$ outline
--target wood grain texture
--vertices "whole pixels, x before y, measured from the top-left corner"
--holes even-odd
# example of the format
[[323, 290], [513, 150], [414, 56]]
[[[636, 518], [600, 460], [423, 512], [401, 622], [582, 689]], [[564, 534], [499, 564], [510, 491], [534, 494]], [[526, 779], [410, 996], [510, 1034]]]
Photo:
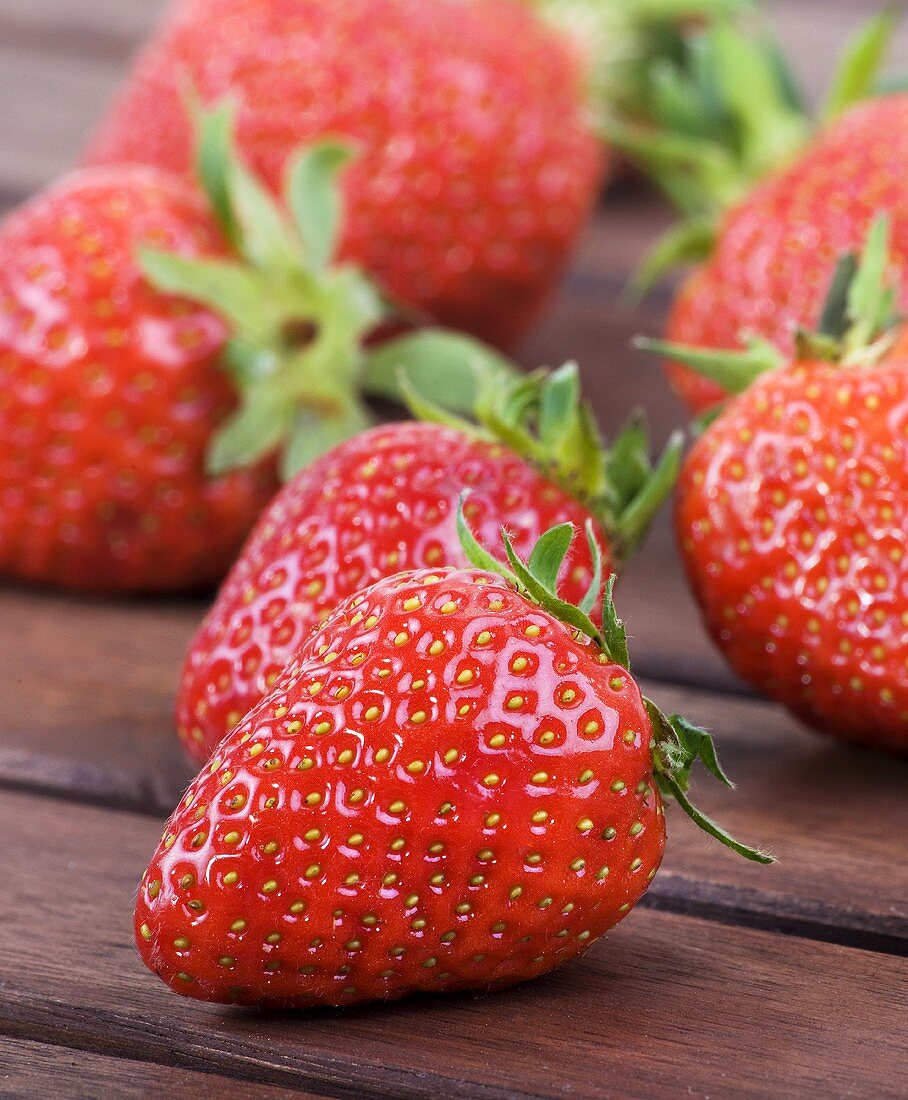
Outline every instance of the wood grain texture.
[[25, 1097], [44, 1098], [48, 1100], [96, 1100], [100, 1097], [114, 1096], [119, 1100], [143, 1100], [153, 1095], [166, 1095], [169, 1100], [186, 1100], [216, 1093], [218, 1100], [287, 1100], [291, 1097], [313, 1097], [317, 1094], [240, 1081], [219, 1075], [191, 1071], [164, 1064], [155, 1064], [63, 1047], [47, 1045], [0, 1036], [0, 1100], [20, 1100]]
[[[90, 0], [4, 0], [0, 8], [0, 92], [5, 111], [0, 116], [0, 201], [8, 204], [43, 185], [73, 163], [96, 118], [126, 72], [131, 56], [151, 31], [167, 6], [166, 0], [118, 0], [115, 4]], [[854, 32], [875, 8], [845, 0], [764, 0], [763, 5], [813, 99], [818, 100], [827, 86], [837, 54], [846, 35]], [[908, 23], [893, 43], [891, 70], [902, 73], [908, 65]]]
[[775, 1086], [786, 1096], [898, 1096], [908, 994], [908, 961], [880, 955], [744, 930], [640, 910], [582, 959], [553, 976], [494, 997], [422, 998], [392, 1006], [290, 1015], [237, 1012], [182, 1001], [144, 971], [131, 944], [130, 915], [135, 886], [159, 833], [154, 823], [132, 815], [72, 806], [62, 819], [56, 803], [27, 795], [7, 795], [0, 808], [5, 853], [28, 852], [31, 860], [1, 858], [5, 896], [18, 899], [0, 922], [0, 1032], [110, 1053], [228, 1073], [242, 1078], [345, 1096], [628, 1096], [767, 1096]]

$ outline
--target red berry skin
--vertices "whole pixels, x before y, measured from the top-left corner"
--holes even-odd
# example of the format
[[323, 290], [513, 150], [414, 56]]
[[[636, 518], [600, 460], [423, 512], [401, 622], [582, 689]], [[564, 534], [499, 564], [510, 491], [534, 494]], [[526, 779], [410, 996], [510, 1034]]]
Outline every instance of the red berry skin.
[[816, 362], [801, 363], [764, 376], [732, 403], [692, 449], [678, 485], [677, 532], [690, 580], [713, 638], [739, 674], [766, 695], [782, 703], [807, 724], [841, 738], [904, 752], [908, 747], [908, 359], [873, 368], [853, 369]]
[[394, 297], [452, 327], [464, 329], [501, 346], [513, 344], [532, 323], [568, 259], [595, 200], [602, 174], [602, 149], [592, 130], [585, 86], [586, 69], [568, 41], [514, 0], [433, 0], [343, 0], [178, 0], [160, 31], [144, 50], [128, 83], [95, 136], [87, 157], [90, 163], [144, 162], [183, 174], [192, 172], [193, 142], [184, 94], [191, 85], [208, 104], [230, 95], [240, 103], [238, 138], [243, 156], [278, 192], [288, 159], [302, 144], [322, 136], [347, 136], [359, 147], [360, 157], [345, 174], [345, 231], [342, 254], [361, 265]]
[[304, 642], [278, 681], [221, 746], [174, 813], [140, 887], [135, 917], [136, 941], [144, 962], [177, 992], [205, 1000], [297, 1008], [393, 999], [418, 991], [487, 990], [538, 976], [576, 956], [621, 919], [644, 893], [663, 856], [665, 833], [662, 803], [653, 783], [650, 723], [639, 690], [625, 669], [609, 663], [596, 647], [489, 573], [446, 570], [396, 574], [345, 602]]
[[213, 432], [234, 405], [232, 387], [217, 365], [226, 336], [222, 322], [209, 311], [157, 293], [144, 280], [133, 257], [141, 244], [170, 249], [185, 256], [224, 256], [225, 244], [194, 191], [180, 181], [150, 169], [88, 170], [72, 175], [19, 209], [0, 228], [0, 535], [0, 574], [25, 580], [99, 592], [168, 591], [208, 586], [222, 576], [275, 486], [274, 474], [263, 467], [211, 480], [204, 472], [204, 457]]
[[[838, 259], [850, 250], [862, 251], [871, 224], [879, 214], [887, 211], [891, 219], [891, 256], [902, 308], [908, 304], [908, 95], [898, 94], [871, 100], [833, 122], [792, 166], [767, 180], [727, 216], [711, 259], [692, 273], [679, 292], [667, 328], [667, 338], [673, 342], [720, 349], [739, 347], [746, 335], [757, 335], [772, 342], [787, 355], [794, 353], [794, 335], [799, 327], [815, 331]], [[672, 384], [693, 413], [699, 413], [725, 399], [721, 389], [681, 365], [668, 366]]]
[[[184, 668], [177, 710], [177, 728], [185, 749], [201, 763], [208, 759], [221, 740], [268, 690], [309, 632], [344, 599], [379, 579], [407, 569], [466, 565], [454, 522], [458, 500], [464, 489], [472, 490], [464, 509], [472, 530], [485, 546], [500, 554], [502, 523], [513, 533], [518, 552], [526, 555], [545, 530], [566, 520], [581, 529], [591, 517], [587, 509], [506, 448], [436, 424], [396, 423], [367, 432], [338, 446], [286, 485], [264, 514], [195, 639]], [[561, 581], [564, 598], [579, 602], [593, 578], [592, 560], [585, 540], [580, 538]], [[607, 570], [609, 563], [607, 535], [594, 525]]]

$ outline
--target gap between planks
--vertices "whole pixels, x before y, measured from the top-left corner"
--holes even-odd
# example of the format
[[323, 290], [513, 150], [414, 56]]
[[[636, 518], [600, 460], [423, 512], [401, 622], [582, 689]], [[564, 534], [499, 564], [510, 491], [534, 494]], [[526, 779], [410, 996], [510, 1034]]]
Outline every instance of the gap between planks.
[[[369, 1008], [287, 1014], [233, 1011], [189, 1002], [171, 994], [145, 972], [134, 952], [128, 908], [135, 873], [154, 834], [148, 822], [84, 809], [65, 826], [48, 806], [28, 806], [19, 799], [6, 822], [9, 841], [17, 850], [42, 851], [43, 878], [16, 862], [9, 868], [8, 887], [21, 900], [0, 927], [3, 956], [12, 965], [0, 988], [0, 1031], [94, 1051], [218, 1072], [275, 1085], [302, 1085], [330, 1095], [530, 1097], [571, 1090], [578, 1095], [675, 1095], [680, 1058], [687, 1086], [696, 1095], [760, 1095], [760, 1081], [785, 1079], [792, 1095], [810, 1095], [808, 1085], [823, 1080], [836, 1095], [860, 1082], [871, 1096], [889, 1096], [898, 1057], [899, 1007], [908, 989], [904, 964], [826, 944], [806, 944], [795, 953], [780, 937], [753, 931], [727, 930], [690, 918], [642, 911], [568, 968], [497, 996], [435, 996]], [[565, 1033], [573, 1036], [573, 1059], [559, 1058]], [[727, 1064], [728, 1049], [738, 1052], [734, 1067]]]

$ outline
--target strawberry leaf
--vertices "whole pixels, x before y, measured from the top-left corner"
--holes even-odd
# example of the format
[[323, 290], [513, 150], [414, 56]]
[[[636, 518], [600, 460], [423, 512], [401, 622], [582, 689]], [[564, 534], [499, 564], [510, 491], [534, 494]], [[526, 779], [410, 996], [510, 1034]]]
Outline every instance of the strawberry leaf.
[[[500, 575], [541, 608], [592, 640], [610, 661], [630, 671], [626, 631], [617, 614], [613, 599], [615, 576], [610, 577], [606, 587], [603, 612], [604, 629], [599, 632], [583, 609], [559, 598], [555, 590], [558, 575], [569, 550], [573, 529], [569, 523], [556, 526], [543, 535], [525, 563], [517, 554], [507, 530], [501, 531], [509, 565], [502, 563], [480, 545], [470, 530], [462, 509], [468, 493], [462, 493], [457, 512], [457, 530], [467, 559], [478, 567]], [[649, 699], [644, 697], [643, 701], [652, 726], [652, 753], [654, 776], [662, 794], [672, 797], [700, 828], [743, 857], [764, 864], [775, 862], [772, 857], [758, 849], [742, 844], [694, 805], [687, 796], [690, 772], [698, 761], [716, 778], [728, 787], [733, 785], [720, 765], [713, 740], [708, 732], [678, 715], [668, 717]], [[593, 547], [592, 531], [586, 532]]]
[[750, 861], [765, 865], [770, 865], [776, 862], [775, 858], [763, 850], [746, 845], [736, 839], [726, 830], [691, 802], [684, 791], [671, 776], [659, 776], [660, 786], [665, 794], [669, 794], [699, 828], [737, 854]]
[[870, 18], [859, 30], [855, 38], [847, 44], [845, 52], [839, 64], [837, 73], [822, 114], [823, 119], [829, 120], [839, 115], [849, 107], [872, 94], [876, 87], [881, 68], [890, 47], [901, 17], [899, 6], [890, 5]]
[[520, 559], [515, 550], [509, 534], [502, 530], [502, 535], [509, 562], [520, 588], [524, 590], [534, 602], [558, 619], [572, 627], [604, 648], [602, 635], [589, 618], [580, 608], [561, 599], [541, 582]]
[[602, 591], [603, 565], [602, 554], [595, 533], [592, 521], [588, 519], [585, 524], [584, 529], [594, 568], [590, 584], [586, 593], [579, 606], [584, 613], [589, 615], [596, 605]]
[[464, 504], [469, 492], [464, 491], [459, 499], [456, 517], [456, 527], [460, 543], [468, 561], [476, 567], [499, 575], [516, 587], [518, 583], [516, 577], [503, 563], [498, 560], [483, 547], [474, 536], [466, 521], [464, 513]]
[[297, 153], [291, 162], [288, 174], [288, 204], [303, 244], [308, 265], [313, 272], [324, 271], [333, 258], [340, 229], [341, 207], [337, 186], [338, 173], [355, 157], [351, 146], [340, 142], [323, 141]]
[[774, 858], [761, 850], [741, 843], [691, 802], [687, 795], [690, 771], [698, 760], [716, 777], [728, 786], [732, 785], [719, 764], [712, 738], [706, 731], [691, 724], [679, 716], [666, 717], [656, 704], [645, 698], [644, 702], [651, 720], [656, 743], [653, 754], [656, 779], [663, 794], [674, 799], [677, 803], [701, 829], [744, 858], [754, 862], [769, 864], [775, 862]]
[[784, 364], [784, 357], [773, 345], [761, 339], [751, 339], [744, 350], [719, 350], [693, 347], [645, 337], [637, 337], [633, 342], [634, 348], [679, 362], [720, 386], [726, 392], [733, 395], [743, 392], [761, 375]]
[[238, 468], [252, 465], [270, 455], [288, 435], [293, 425], [294, 407], [287, 401], [281, 388], [272, 383], [261, 386], [250, 392], [241, 409], [215, 434], [207, 458], [208, 472], [213, 476], [219, 476]]
[[668, 717], [668, 722], [691, 761], [699, 759], [714, 777], [733, 790], [735, 785], [730, 781], [719, 762], [712, 737], [705, 729], [695, 726], [681, 715], [673, 715]]
[[139, 265], [148, 282], [157, 290], [203, 304], [224, 318], [234, 332], [242, 332], [246, 338], [253, 341], [266, 339], [274, 320], [272, 311], [273, 301], [261, 279], [253, 272], [239, 264], [221, 261], [193, 259], [145, 248], [136, 255]]
[[554, 592], [557, 584], [558, 576], [574, 536], [573, 524], [563, 523], [545, 532], [536, 543], [528, 560], [528, 568], [533, 577], [539, 581], [546, 590]]
[[613, 598], [613, 594], [617, 576], [613, 574], [608, 578], [603, 601], [603, 629], [604, 649], [611, 660], [630, 671], [630, 662], [626, 631], [623, 621], [618, 617]]
[[196, 98], [192, 104], [192, 113], [198, 132], [197, 168], [200, 179], [208, 197], [214, 214], [228, 239], [239, 249], [240, 236], [231, 200], [229, 182], [231, 155], [231, 141], [235, 116], [235, 106], [230, 100], [226, 100], [213, 110], [206, 110]]
[[291, 436], [281, 458], [281, 472], [284, 480], [288, 480], [306, 466], [341, 442], [369, 428], [372, 423], [369, 413], [361, 403], [355, 401], [335, 417], [319, 416], [304, 408], [298, 412]]
[[[427, 401], [439, 409], [455, 414], [470, 415], [476, 406], [482, 378], [490, 373], [516, 377], [516, 369], [512, 363], [475, 339], [452, 331], [433, 329], [414, 332], [382, 343], [368, 352], [363, 363], [362, 388], [371, 396], [410, 404], [411, 401]], [[406, 379], [408, 386], [406, 394], [398, 387], [401, 376]]]

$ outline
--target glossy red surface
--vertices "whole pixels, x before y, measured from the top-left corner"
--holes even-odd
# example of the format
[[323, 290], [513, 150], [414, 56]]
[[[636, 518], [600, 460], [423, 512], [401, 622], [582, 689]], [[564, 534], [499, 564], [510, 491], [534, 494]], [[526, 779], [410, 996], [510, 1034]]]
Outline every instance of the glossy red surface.
[[488, 573], [444, 571], [398, 574], [343, 604], [305, 641], [273, 689], [223, 743], [170, 820], [140, 888], [135, 920], [138, 947], [147, 964], [178, 992], [202, 999], [274, 1005], [348, 1004], [424, 990], [485, 989], [537, 976], [577, 955], [625, 915], [642, 895], [662, 860], [665, 837], [662, 803], [652, 784], [651, 726], [636, 685], [624, 669], [608, 664], [598, 649]]
[[143, 279], [134, 255], [143, 244], [191, 256], [225, 254], [222, 239], [196, 194], [180, 181], [149, 168], [89, 170], [69, 176], [13, 214], [0, 229], [0, 546], [0, 574], [74, 588], [108, 591], [186, 589], [211, 584], [222, 576], [276, 485], [273, 473], [264, 468], [208, 479], [203, 461], [213, 432], [234, 405], [233, 389], [218, 364], [225, 337], [223, 322], [209, 311], [157, 293]]
[[764, 376], [730, 406], [696, 444], [683, 471], [678, 490], [677, 531], [687, 570], [711, 633], [737, 672], [766, 694], [782, 702], [807, 723], [845, 738], [908, 752], [908, 361], [902, 359], [880, 367], [851, 369], [819, 363], [802, 364]]
[[[832, 124], [792, 166], [770, 178], [727, 216], [711, 259], [692, 274], [680, 291], [667, 327], [667, 339], [685, 344], [716, 348], [735, 348], [750, 334], [772, 341], [785, 354], [793, 354], [797, 327], [816, 328], [838, 258], [850, 250], [862, 251], [871, 222], [883, 211], [890, 215], [892, 226], [891, 255], [902, 307], [908, 304], [908, 94], [898, 94], [875, 99], [857, 107]], [[692, 412], [699, 413], [724, 398], [721, 389], [685, 368], [674, 364], [668, 369], [673, 384]]]
[[184, 96], [191, 85], [207, 103], [232, 95], [240, 105], [239, 143], [253, 167], [279, 191], [288, 157], [303, 143], [324, 135], [351, 137], [361, 156], [345, 175], [345, 255], [365, 267], [393, 297], [430, 313], [443, 324], [473, 332], [500, 345], [511, 344], [529, 327], [565, 262], [595, 200], [602, 172], [602, 146], [592, 131], [585, 91], [585, 69], [569, 43], [514, 0], [433, 0], [343, 0], [176, 0], [168, 20], [141, 54], [133, 75], [93, 140], [90, 163], [144, 162], [185, 174], [191, 172], [193, 142]]
[[[271, 685], [311, 629], [344, 599], [380, 578], [407, 569], [467, 564], [455, 527], [456, 504], [464, 488], [472, 491], [464, 510], [477, 537], [500, 557], [504, 550], [499, 530], [503, 524], [512, 532], [519, 552], [528, 553], [538, 538], [556, 523], [570, 521], [581, 529], [590, 515], [584, 507], [507, 449], [434, 424], [401, 423], [379, 428], [340, 445], [290, 482], [267, 509], [195, 639], [184, 669], [176, 719], [180, 736], [189, 753], [202, 762]], [[592, 560], [584, 539], [578, 539], [562, 577], [564, 597], [579, 602], [592, 578]], [[608, 564], [608, 547], [605, 532], [598, 530], [599, 544]]]

